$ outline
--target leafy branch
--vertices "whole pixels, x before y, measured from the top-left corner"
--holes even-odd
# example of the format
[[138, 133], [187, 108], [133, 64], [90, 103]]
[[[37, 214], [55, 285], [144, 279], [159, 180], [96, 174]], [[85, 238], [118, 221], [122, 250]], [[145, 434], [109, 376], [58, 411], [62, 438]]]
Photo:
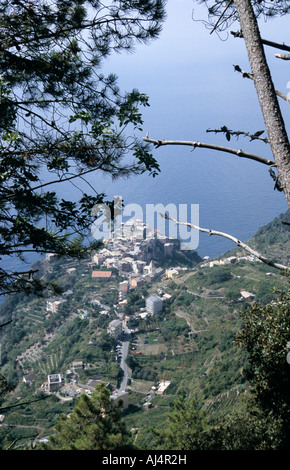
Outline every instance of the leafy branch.
[[261, 140], [266, 143], [268, 143], [268, 139], [266, 137], [262, 137], [262, 135], [265, 131], [264, 130], [258, 131], [253, 134], [249, 133], [250, 132], [238, 131], [233, 131], [229, 129], [225, 126], [223, 126], [219, 129], [209, 129], [205, 132], [211, 133], [209, 132], [214, 132], [215, 134], [220, 133], [224, 133], [226, 137], [226, 138], [229, 142], [232, 136], [236, 136], [238, 138], [241, 134], [250, 138], [250, 141], [257, 140]]

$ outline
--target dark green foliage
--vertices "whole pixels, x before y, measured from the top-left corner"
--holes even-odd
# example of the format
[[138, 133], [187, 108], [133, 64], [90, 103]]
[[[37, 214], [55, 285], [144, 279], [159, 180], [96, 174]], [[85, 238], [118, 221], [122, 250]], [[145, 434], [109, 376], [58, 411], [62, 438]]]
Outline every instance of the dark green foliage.
[[10, 388], [5, 377], [1, 374], [0, 375], [0, 398], [4, 396], [9, 390]]
[[219, 284], [229, 281], [232, 277], [230, 268], [226, 267], [220, 267], [216, 266], [209, 273], [207, 281], [208, 285]]
[[110, 394], [104, 384], [100, 384], [95, 390], [91, 398], [84, 394], [80, 396], [76, 403], [73, 411], [69, 417], [61, 416], [55, 425], [55, 433], [50, 437], [49, 444], [44, 447], [50, 450], [104, 450], [133, 449], [131, 439], [121, 418], [120, 406], [110, 399]]
[[[84, 176], [98, 170], [110, 174], [113, 178], [138, 174], [147, 171], [154, 176], [159, 172], [159, 166], [146, 147], [133, 135], [128, 140], [128, 132], [142, 129], [142, 118], [139, 108], [148, 105], [148, 97], [136, 90], [121, 95], [114, 75], [105, 76], [99, 71], [103, 61], [113, 51], [130, 50], [136, 41], [146, 42], [158, 36], [164, 16], [164, 2], [160, 0], [109, 2], [105, 8], [100, 1], [84, 2], [80, 0], [59, 2], [13, 1], [2, 0], [0, 4], [0, 73], [1, 77], [0, 146], [1, 150], [0, 163], [1, 180], [0, 185], [0, 257], [15, 255], [22, 259], [26, 252], [52, 252], [62, 255], [81, 257], [87, 252], [91, 226], [96, 217], [91, 213], [94, 206], [105, 201], [106, 195], [95, 187], [93, 195], [86, 194], [84, 188]], [[0, 275], [0, 293], [8, 293], [22, 290], [40, 292], [43, 286], [36, 272], [31, 269], [27, 272], [7, 272], [1, 268]], [[77, 194], [75, 185], [69, 199], [59, 199], [58, 188], [64, 181], [77, 182], [82, 194]], [[124, 158], [129, 155], [134, 157], [131, 163], [126, 163]]]
[[[236, 410], [223, 418], [219, 423], [208, 428], [202, 437], [202, 446], [204, 450], [263, 450], [275, 448], [275, 440], [271, 434], [271, 430], [270, 420], [257, 410], [248, 410], [243, 408], [242, 410]], [[278, 429], [275, 430], [277, 434]]]
[[144, 308], [145, 306], [145, 299], [140, 291], [130, 291], [127, 297], [127, 304], [126, 309], [127, 307], [127, 313], [132, 313], [140, 310], [140, 308]]
[[180, 335], [187, 335], [190, 330], [184, 319], [174, 317], [169, 319], [165, 322], [160, 324], [162, 325], [161, 326], [160, 330], [161, 334], [166, 341]]
[[265, 413], [270, 413], [275, 421], [280, 424], [280, 431], [281, 447], [289, 448], [290, 436], [290, 367], [287, 357], [289, 351], [290, 331], [290, 295], [289, 290], [281, 292], [279, 299], [266, 305], [255, 304], [249, 307], [246, 311], [242, 313], [243, 324], [243, 328], [236, 341], [241, 342], [248, 352], [248, 361], [247, 374], [251, 384], [253, 393], [257, 402]]
[[195, 300], [195, 296], [193, 294], [186, 292], [179, 294], [175, 302], [175, 305], [178, 306], [190, 306], [191, 303]]
[[168, 450], [201, 450], [202, 435], [206, 428], [206, 422], [204, 413], [198, 410], [196, 402], [194, 399], [188, 401], [181, 397], [178, 397], [174, 404], [173, 410], [169, 414], [165, 424], [161, 428], [156, 427], [151, 430], [156, 443], [154, 447], [157, 449]]

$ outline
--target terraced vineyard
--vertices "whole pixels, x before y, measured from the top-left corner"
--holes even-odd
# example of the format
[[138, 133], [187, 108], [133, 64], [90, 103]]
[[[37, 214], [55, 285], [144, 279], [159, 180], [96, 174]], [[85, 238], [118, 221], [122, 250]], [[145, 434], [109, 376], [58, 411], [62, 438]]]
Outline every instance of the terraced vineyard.
[[204, 409], [208, 415], [212, 415], [221, 414], [224, 412], [228, 413], [231, 408], [234, 407], [238, 400], [242, 395], [246, 395], [247, 390], [242, 387], [237, 387], [237, 388], [229, 390], [216, 396], [216, 397], [207, 401], [204, 406]]

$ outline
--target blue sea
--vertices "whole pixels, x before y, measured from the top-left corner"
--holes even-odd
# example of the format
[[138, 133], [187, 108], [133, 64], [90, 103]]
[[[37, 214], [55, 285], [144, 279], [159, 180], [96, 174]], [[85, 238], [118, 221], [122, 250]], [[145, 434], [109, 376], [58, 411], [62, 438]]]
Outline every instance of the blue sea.
[[[151, 221], [147, 218], [151, 208], [156, 213], [165, 208], [170, 216], [175, 217], [175, 208], [178, 217], [181, 213], [181, 209], [187, 208], [187, 221], [205, 228], [217, 230], [230, 234], [243, 241], [249, 240], [259, 227], [263, 226], [282, 213], [286, 212], [288, 208], [283, 194], [273, 190], [273, 182], [268, 173], [268, 169], [257, 163], [221, 154], [217, 156], [213, 151], [197, 149], [192, 153], [186, 148], [172, 148], [164, 147], [155, 151], [154, 155], [158, 154], [158, 159], [161, 169], [160, 174], [154, 178], [146, 174], [112, 182], [108, 176], [98, 175], [90, 176], [89, 183], [99, 191], [105, 191], [109, 198], [122, 197], [128, 213], [132, 209], [132, 217], [139, 218], [140, 214], [146, 224]], [[214, 236], [209, 237], [206, 233], [195, 232], [189, 239], [177, 230], [178, 237], [190, 247], [190, 239], [194, 240], [194, 247], [200, 256], [216, 257], [235, 247], [234, 243], [222, 237]], [[2, 260], [1, 265], [12, 270], [25, 268], [38, 259], [40, 255], [30, 254], [26, 258], [27, 264], [13, 258]], [[67, 183], [62, 187], [61, 197], [71, 197], [78, 198], [79, 190]], [[83, 182], [77, 186], [82, 187], [88, 192], [88, 188]], [[191, 206], [194, 206], [194, 219], [191, 218]], [[161, 227], [155, 217], [155, 229]], [[168, 227], [166, 234], [170, 234]], [[138, 211], [134, 213], [133, 209]]]

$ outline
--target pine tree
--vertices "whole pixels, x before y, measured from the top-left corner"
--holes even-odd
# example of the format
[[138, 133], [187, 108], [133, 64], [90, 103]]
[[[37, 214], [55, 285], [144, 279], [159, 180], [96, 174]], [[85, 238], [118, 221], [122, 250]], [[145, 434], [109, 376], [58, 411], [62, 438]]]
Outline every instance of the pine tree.
[[188, 400], [180, 396], [175, 402], [173, 410], [169, 414], [165, 424], [161, 429], [156, 427], [151, 430], [156, 443], [154, 448], [165, 450], [201, 450], [202, 436], [206, 428], [206, 418], [204, 413], [197, 408], [197, 404], [195, 399]]
[[275, 430], [274, 437], [278, 448], [289, 450], [290, 444], [290, 370], [289, 358], [290, 342], [290, 320], [289, 316], [290, 306], [290, 292], [289, 285], [287, 290], [280, 292], [279, 298], [265, 305], [256, 303], [247, 308], [242, 314], [243, 326], [235, 341], [248, 351], [248, 364], [245, 372], [251, 386], [251, 392], [254, 398], [254, 406], [259, 406], [265, 416], [271, 418], [271, 424]]
[[[148, 97], [136, 90], [122, 94], [117, 85], [117, 78], [113, 73], [106, 77], [100, 72], [103, 61], [114, 51], [118, 52], [131, 50], [136, 42], [148, 42], [158, 36], [165, 14], [163, 0], [123, 1], [101, 2], [97, 0], [49, 1], [1, 0], [0, 5], [0, 252], [0, 257], [15, 255], [22, 259], [27, 252], [34, 251], [42, 253], [52, 252], [59, 255], [84, 256], [87, 250], [88, 241], [84, 242], [85, 237], [89, 237], [93, 218], [91, 211], [94, 205], [104, 202], [109, 203], [102, 188], [89, 187], [90, 194], [86, 194], [83, 183], [86, 175], [97, 171], [109, 174], [112, 178], [125, 177], [147, 171], [155, 176], [160, 168], [146, 146], [133, 134], [142, 127], [141, 106], [148, 106]], [[21, 273], [0, 269], [0, 295], [24, 289], [37, 291], [43, 287], [32, 270]], [[71, 186], [70, 197], [62, 198], [59, 191], [66, 180]]]
[[45, 444], [45, 449], [50, 450], [105, 450], [134, 449], [131, 438], [121, 418], [121, 401], [117, 405], [114, 401], [110, 399], [110, 392], [103, 383], [96, 387], [91, 397], [83, 393], [77, 400], [73, 412], [67, 417], [62, 415], [55, 425], [53, 434], [50, 438], [48, 444]]

